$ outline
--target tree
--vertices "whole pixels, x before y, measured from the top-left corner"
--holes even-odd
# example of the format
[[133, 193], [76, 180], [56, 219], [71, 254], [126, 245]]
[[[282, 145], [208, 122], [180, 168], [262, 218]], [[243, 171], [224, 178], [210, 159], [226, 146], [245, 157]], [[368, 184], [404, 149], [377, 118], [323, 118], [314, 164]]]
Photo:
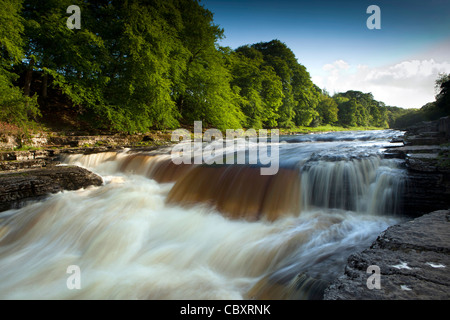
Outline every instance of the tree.
[[[297, 74], [301, 70], [293, 52], [285, 44], [278, 40], [273, 40], [269, 42], [262, 42], [254, 44], [251, 46], [263, 54], [264, 63], [272, 68], [280, 79], [282, 84], [283, 92], [283, 97], [282, 104], [278, 110], [278, 127], [290, 127], [294, 126], [295, 108], [299, 103], [296, 99], [295, 95], [296, 93], [295, 89], [299, 90], [301, 88], [293, 88], [296, 84], [300, 85], [302, 76]], [[294, 77], [296, 81], [294, 82]]]
[[[184, 34], [188, 34], [189, 21], [194, 21], [185, 10], [187, 5], [191, 9], [198, 5], [197, 1], [158, 1], [144, 2], [136, 0], [124, 1], [82, 1], [50, 0], [44, 3], [34, 0], [27, 0], [24, 12], [27, 22], [27, 54], [37, 69], [52, 76], [53, 84], [61, 89], [85, 116], [89, 117], [93, 123], [111, 129], [130, 132], [145, 131], [152, 127], [161, 128], [173, 128], [179, 125], [178, 120], [180, 116], [176, 101], [180, 91], [187, 90], [188, 79], [183, 78], [187, 67], [190, 52], [182, 40]], [[79, 5], [82, 9], [83, 27], [79, 30], [67, 28], [65, 22], [67, 18], [66, 9], [69, 4]]]
[[339, 120], [340, 124], [347, 127], [356, 126], [357, 124], [358, 118], [357, 114], [358, 106], [357, 100], [353, 98], [351, 99], [346, 101], [339, 104], [338, 107], [339, 110], [338, 115]]
[[283, 97], [282, 103], [278, 109], [278, 117], [277, 121], [279, 127], [291, 127], [295, 125], [301, 125], [306, 126], [310, 124], [314, 118], [319, 115], [316, 109], [319, 102], [320, 95], [311, 80], [309, 74], [304, 66], [300, 64], [291, 49], [287, 47], [284, 43], [278, 40], [273, 40], [269, 42], [260, 42], [251, 46], [263, 54], [263, 58], [266, 65], [271, 66], [281, 81]]
[[320, 93], [313, 84], [309, 77], [309, 73], [306, 72], [306, 68], [302, 67], [302, 72], [296, 73], [296, 77], [300, 77], [300, 80], [294, 81], [294, 97], [298, 103], [294, 109], [295, 113], [295, 124], [302, 126], [309, 126], [315, 118], [319, 118], [319, 113], [317, 107], [320, 101]]
[[[376, 101], [371, 93], [365, 93], [358, 91], [350, 90], [344, 93], [338, 93], [333, 98], [338, 104], [338, 108], [340, 112], [338, 116], [340, 123], [347, 126], [351, 126], [355, 125], [360, 126], [365, 126], [388, 127], [388, 111], [383, 102]], [[355, 101], [341, 106], [342, 103], [348, 102], [348, 100], [353, 100]]]
[[[80, 116], [88, 120], [96, 127], [127, 132], [144, 132], [152, 128], [172, 128], [198, 120], [203, 121], [205, 127], [211, 126], [221, 129], [247, 127], [253, 128], [307, 126], [321, 122], [327, 124], [339, 121], [347, 125], [373, 125], [382, 126], [386, 123], [387, 111], [370, 93], [351, 91], [330, 97], [314, 85], [306, 68], [298, 62], [292, 50], [279, 40], [248, 45], [233, 50], [219, 46], [218, 42], [224, 35], [224, 30], [214, 23], [213, 14], [196, 0], [155, 0], [151, 1], [133, 0], [124, 1], [82, 0], [24, 0], [21, 18], [19, 3], [4, 0], [7, 11], [3, 11], [5, 27], [0, 41], [2, 45], [1, 86], [6, 91], [11, 89], [13, 75], [10, 71], [12, 66], [24, 73], [24, 92], [28, 116], [33, 114], [32, 104], [27, 97], [37, 91], [47, 112], [53, 107], [46, 103], [48, 85], [59, 90], [67, 97]], [[80, 6], [82, 14], [82, 29], [69, 29], [66, 24], [68, 16], [66, 9], [71, 5]], [[36, 90], [36, 83], [41, 83], [41, 88]]]
[[238, 89], [240, 97], [240, 106], [246, 117], [246, 127], [258, 129], [264, 127], [273, 127], [277, 126], [278, 110], [282, 103], [283, 96], [281, 79], [278, 77], [273, 68], [264, 64], [263, 55], [254, 48], [248, 46], [244, 46], [237, 49], [234, 54], [233, 64], [231, 68], [233, 79], [231, 84]]
[[[97, 116], [96, 121], [97, 125], [107, 122], [110, 114], [105, 109], [106, 102], [103, 95], [103, 90], [108, 80], [102, 73], [108, 60], [108, 56], [103, 42], [98, 33], [92, 32], [90, 28], [102, 27], [95, 25], [97, 21], [102, 22], [93, 14], [98, 12], [91, 9], [90, 4], [82, 1], [52, 0], [46, 1], [24, 0], [23, 16], [25, 20], [25, 50], [26, 58], [25, 63], [26, 74], [25, 81], [26, 95], [30, 86], [34, 71], [38, 71], [43, 75], [42, 82], [41, 94], [45, 99], [48, 82], [48, 78], [51, 77], [53, 86], [59, 89], [79, 108], [80, 112], [90, 112]], [[80, 30], [67, 28], [66, 22], [68, 17], [66, 10], [71, 4], [78, 5], [82, 8], [83, 26]]]
[[318, 111], [321, 124], [333, 124], [337, 122], [338, 120], [338, 112], [339, 110], [336, 101], [327, 94], [322, 93], [321, 96], [320, 101], [318, 105], [317, 110]]
[[229, 52], [217, 46], [217, 42], [223, 37], [223, 29], [213, 23], [213, 14], [195, 1], [179, 1], [174, 1], [175, 7], [179, 12], [182, 21], [178, 26], [178, 38], [185, 49], [185, 65], [182, 77], [176, 82], [174, 95], [179, 110], [184, 120], [188, 122], [199, 120], [205, 122], [205, 126], [211, 126], [221, 129], [242, 127], [244, 116], [236, 103], [238, 99], [237, 93], [230, 87], [231, 75], [227, 64]]
[[23, 91], [14, 85], [14, 81], [19, 77], [11, 71], [14, 65], [20, 63], [24, 56], [23, 49], [23, 20], [20, 15], [22, 6], [20, 1], [6, 0], [1, 0], [0, 5], [2, 9], [0, 12], [0, 104], [0, 121], [6, 121], [18, 125], [24, 129], [30, 124], [30, 120], [39, 115], [39, 111], [36, 99], [36, 97], [31, 98], [23, 95]]
[[103, 90], [105, 99], [105, 109], [108, 113], [108, 117], [115, 126], [121, 130], [146, 132], [150, 127], [163, 128], [175, 128], [178, 124], [179, 115], [173, 96], [173, 67], [178, 65], [178, 51], [181, 45], [177, 38], [177, 30], [171, 25], [166, 17], [169, 11], [173, 10], [169, 3], [153, 2], [143, 5], [138, 1], [130, 1], [122, 3], [118, 1], [115, 5], [102, 8], [108, 16], [117, 17], [115, 32], [111, 35], [111, 30], [103, 29], [101, 36], [110, 55], [109, 62], [105, 67], [104, 74], [109, 80]]
[[435, 83], [435, 88], [439, 91], [436, 96], [436, 107], [442, 111], [442, 115], [450, 115], [450, 73], [448, 74], [440, 74], [438, 78]]
[[384, 103], [382, 102], [377, 102], [375, 103], [370, 105], [369, 110], [371, 117], [371, 121], [370, 125], [378, 127], [389, 127], [388, 120], [388, 111]]

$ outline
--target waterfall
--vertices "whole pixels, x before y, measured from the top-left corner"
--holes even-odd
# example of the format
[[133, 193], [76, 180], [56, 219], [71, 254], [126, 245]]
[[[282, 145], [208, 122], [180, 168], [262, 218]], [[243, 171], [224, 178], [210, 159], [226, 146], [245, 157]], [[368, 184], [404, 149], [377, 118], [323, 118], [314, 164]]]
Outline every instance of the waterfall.
[[296, 215], [314, 208], [349, 210], [363, 214], [397, 214], [401, 212], [401, 197], [404, 187], [405, 180], [403, 172], [394, 161], [383, 159], [377, 155], [360, 158], [342, 159], [313, 159], [296, 166], [282, 167], [277, 174], [269, 176], [260, 175], [259, 167], [246, 165], [174, 165], [169, 155], [152, 155], [137, 153], [101, 153], [82, 156], [78, 155], [71, 155], [65, 158], [66, 162], [89, 167], [114, 162], [108, 166], [109, 172], [122, 172], [128, 174], [135, 174], [150, 178], [160, 183], [175, 183], [168, 195], [166, 202], [187, 207], [201, 203], [207, 204], [231, 218], [244, 218], [252, 221], [262, 218], [272, 221], [285, 215]]
[[302, 209], [306, 210], [312, 207], [344, 209], [367, 214], [397, 214], [401, 209], [399, 200], [403, 191], [405, 178], [403, 172], [392, 161], [382, 160], [378, 155], [365, 158], [334, 161], [326, 161], [320, 160], [309, 163], [302, 168], [301, 185], [303, 205]]
[[[319, 141], [280, 143], [280, 169], [275, 175], [261, 175], [258, 165], [174, 165], [166, 152], [134, 152], [130, 150], [84, 155], [66, 155], [62, 160], [66, 164], [83, 166], [101, 175], [105, 182], [102, 186], [55, 194], [44, 201], [32, 203], [23, 208], [0, 212], [0, 299], [320, 299], [326, 286], [341, 273], [349, 255], [370, 245], [383, 230], [402, 219], [400, 215], [404, 171], [391, 159], [383, 159], [374, 149], [379, 142], [368, 141], [378, 133], [363, 136], [365, 141], [354, 150], [355, 141], [341, 141], [337, 133], [335, 139], [313, 137]], [[81, 288], [72, 290], [67, 287], [69, 266], [78, 266], [81, 272]], [[335, 157], [337, 152], [347, 153], [345, 157]]]
[[259, 168], [234, 165], [236, 166], [217, 166], [213, 167], [201, 166], [194, 168], [179, 180], [175, 184], [168, 195], [167, 202], [171, 204], [176, 204], [188, 206], [200, 203], [207, 203], [228, 217], [236, 219], [241, 218], [253, 221], [263, 218], [272, 221], [286, 214], [298, 214], [300, 202], [299, 193], [299, 181], [298, 170], [281, 168], [276, 175], [260, 175]]
[[175, 181], [186, 173], [191, 167], [191, 165], [180, 164], [176, 165], [172, 162], [171, 157], [167, 155], [159, 155], [140, 153], [129, 153], [126, 151], [121, 153], [115, 152], [107, 152], [84, 155], [67, 155], [63, 157], [63, 161], [68, 164], [79, 165], [104, 174], [113, 174], [119, 172], [144, 176], [155, 180], [161, 183], [166, 183]]

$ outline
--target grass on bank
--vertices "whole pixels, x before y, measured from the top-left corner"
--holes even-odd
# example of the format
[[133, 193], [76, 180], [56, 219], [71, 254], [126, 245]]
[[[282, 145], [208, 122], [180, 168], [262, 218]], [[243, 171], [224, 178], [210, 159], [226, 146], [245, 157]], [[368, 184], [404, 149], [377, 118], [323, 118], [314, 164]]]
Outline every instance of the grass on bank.
[[287, 134], [296, 134], [294, 133], [302, 134], [313, 133], [328, 132], [351, 131], [377, 130], [383, 130], [389, 128], [377, 127], [373, 127], [369, 126], [365, 127], [358, 126], [354, 127], [346, 127], [330, 125], [323, 125], [315, 127], [309, 127], [301, 126], [288, 129], [280, 129], [280, 135]]
[[[381, 130], [389, 128], [371, 127], [347, 127], [332, 125], [322, 125], [320, 126], [312, 127], [302, 126], [285, 129], [287, 128], [279, 129], [279, 135], [305, 134], [327, 132], [352, 131], [375, 130]], [[15, 126], [4, 123], [0, 123], [0, 138], [7, 136], [16, 136], [22, 138], [25, 142], [24, 144], [5, 151], [30, 151], [43, 149], [43, 147], [30, 146], [26, 142], [25, 134], [20, 129]], [[156, 138], [149, 141], [145, 141], [137, 142], [136, 145], [138, 147], [163, 144], [164, 141], [169, 142], [172, 130], [161, 131], [155, 130], [141, 135], [143, 136], [150, 135]], [[28, 132], [28, 138], [32, 135], [38, 134], [46, 136], [59, 136], [63, 137], [67, 135], [67, 131], [56, 132], [41, 124], [36, 124], [33, 129]], [[86, 145], [83, 147], [97, 147], [107, 145], [102, 141], [97, 143], [94, 145]], [[192, 127], [186, 128], [191, 134], [191, 139], [194, 139], [194, 132]], [[242, 129], [241, 135], [245, 136], [248, 129]], [[226, 137], [226, 132], [222, 132], [223, 136]], [[101, 135], [108, 135], [104, 131]], [[49, 146], [47, 148], [59, 148]], [[112, 135], [117, 134], [112, 132], [110, 134]], [[203, 128], [204, 131], [209, 128]], [[268, 133], [270, 134], [270, 129], [268, 129]], [[258, 130], [254, 131], [258, 134]]]

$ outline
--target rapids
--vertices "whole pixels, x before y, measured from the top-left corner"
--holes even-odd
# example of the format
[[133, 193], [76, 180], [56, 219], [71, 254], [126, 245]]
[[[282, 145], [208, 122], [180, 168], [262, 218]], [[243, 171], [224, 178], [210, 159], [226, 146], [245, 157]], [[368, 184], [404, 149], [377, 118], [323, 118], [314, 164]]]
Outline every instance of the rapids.
[[[382, 152], [392, 138], [402, 134], [396, 130], [346, 132], [283, 136], [278, 141], [280, 168], [276, 175], [261, 175], [257, 165], [217, 165], [175, 164], [171, 161], [170, 148], [162, 148], [154, 152], [135, 152], [131, 150], [84, 155], [67, 155], [63, 163], [83, 166], [104, 177], [104, 186], [55, 194], [42, 201], [31, 203], [22, 208], [0, 213], [0, 299], [321, 299], [326, 286], [343, 272], [347, 257], [352, 253], [367, 248], [385, 228], [402, 221], [401, 197], [404, 186], [404, 171], [397, 159], [383, 159]], [[77, 266], [79, 270], [79, 288], [71, 289], [68, 283], [72, 275], [68, 271], [68, 266]]]

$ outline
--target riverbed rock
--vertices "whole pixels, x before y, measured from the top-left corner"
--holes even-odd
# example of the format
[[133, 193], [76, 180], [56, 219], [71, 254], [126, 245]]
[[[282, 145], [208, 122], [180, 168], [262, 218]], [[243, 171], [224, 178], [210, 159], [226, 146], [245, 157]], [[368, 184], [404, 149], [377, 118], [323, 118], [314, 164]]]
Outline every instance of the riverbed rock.
[[[330, 285], [325, 291], [324, 300], [438, 300], [448, 300], [450, 296], [450, 178], [450, 118], [446, 117], [436, 121], [423, 122], [406, 129], [404, 137], [404, 146], [388, 148], [385, 157], [402, 159], [407, 170], [406, 187], [402, 201], [403, 212], [411, 220], [389, 228], [379, 236], [369, 249], [350, 255], [343, 275]], [[380, 289], [368, 286], [368, 279], [374, 275], [368, 266], [374, 266], [380, 270]]]
[[439, 119], [438, 126], [438, 128], [439, 132], [442, 132], [447, 139], [450, 139], [450, 116], [449, 116]]
[[396, 158], [404, 160], [404, 164], [407, 169], [406, 186], [402, 201], [403, 205], [403, 212], [412, 217], [417, 217], [432, 211], [450, 208], [450, 151], [449, 136], [450, 118], [446, 117], [435, 121], [422, 122], [414, 125], [406, 129], [404, 136], [404, 145], [400, 146], [387, 148], [385, 155], [388, 158]]
[[20, 139], [17, 137], [13, 135], [4, 134], [0, 134], [0, 150], [12, 150], [18, 146], [20, 145]]
[[26, 202], [43, 198], [47, 195], [65, 190], [75, 190], [92, 186], [99, 186], [104, 183], [101, 177], [83, 168], [75, 166], [50, 166], [45, 168], [33, 169], [5, 172], [0, 173], [0, 211], [21, 207]]
[[[450, 210], [439, 210], [391, 227], [380, 235], [370, 248], [350, 256], [344, 274], [327, 288], [324, 295], [324, 300], [446, 300], [450, 299]], [[379, 267], [379, 274], [380, 288], [373, 287], [373, 271], [368, 272], [369, 265]]]

